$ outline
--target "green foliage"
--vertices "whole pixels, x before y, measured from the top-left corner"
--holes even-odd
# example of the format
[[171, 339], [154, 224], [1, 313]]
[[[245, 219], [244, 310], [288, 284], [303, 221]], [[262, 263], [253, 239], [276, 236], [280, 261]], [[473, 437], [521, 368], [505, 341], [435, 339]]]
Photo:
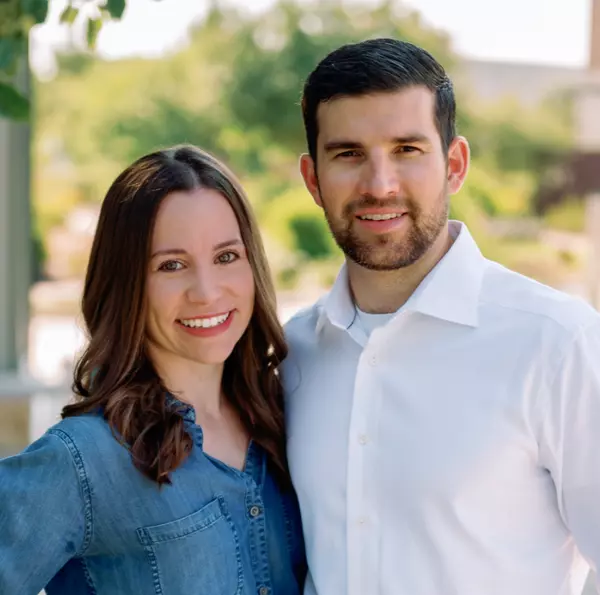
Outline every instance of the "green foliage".
[[48, 0], [4, 0], [0, 5], [0, 118], [6, 118], [18, 120], [26, 120], [29, 115], [29, 101], [13, 84], [13, 80], [20, 62], [25, 59], [27, 48], [27, 38], [31, 27], [44, 21], [48, 11]]
[[462, 191], [461, 196], [467, 196], [479, 206], [482, 212], [491, 217], [497, 216], [506, 217], [518, 217], [528, 212], [530, 198], [535, 187], [535, 177], [529, 172], [522, 172], [509, 171], [488, 165], [486, 165], [481, 158], [473, 161]]
[[29, 105], [27, 100], [13, 87], [0, 81], [0, 116], [16, 120], [27, 120], [29, 113]]
[[331, 0], [308, 6], [283, 0], [267, 13], [237, 25], [234, 45], [235, 51], [228, 78], [225, 99], [233, 117], [245, 130], [259, 128], [267, 131], [269, 141], [284, 146], [295, 154], [306, 149], [299, 107], [300, 94], [304, 80], [317, 63], [331, 50], [343, 44], [354, 42], [370, 37], [395, 37], [422, 45], [442, 58], [446, 66], [451, 67], [455, 60], [446, 37], [424, 26], [417, 12], [399, 12], [400, 3], [388, 0], [376, 8], [366, 4], [353, 5], [337, 0]]
[[326, 258], [332, 255], [333, 252], [331, 242], [328, 240], [327, 231], [324, 227], [322, 213], [319, 217], [312, 214], [302, 213], [291, 217], [289, 223], [290, 230], [293, 235], [296, 247], [299, 252], [314, 260]]
[[569, 232], [580, 233], [585, 230], [585, 203], [580, 199], [573, 197], [561, 204], [556, 206], [550, 207], [544, 216], [544, 221], [549, 227], [560, 230]]
[[25, 37], [19, 34], [14, 36], [4, 38], [0, 38], [0, 71], [3, 71], [8, 76], [12, 76], [14, 73], [16, 68], [17, 58], [25, 53], [26, 49]]
[[263, 225], [264, 230], [287, 250], [298, 254], [305, 259], [322, 259], [330, 257], [335, 253], [336, 249], [334, 241], [331, 237], [322, 212], [312, 201], [305, 189], [297, 184], [276, 198], [262, 205], [259, 209], [258, 213]]
[[74, 23], [79, 13], [79, 9], [70, 5], [67, 5], [61, 14], [60, 19], [60, 23], [68, 24], [70, 25]]
[[[330, 282], [340, 258], [323, 216], [302, 185], [298, 172], [298, 154], [306, 149], [299, 103], [303, 80], [319, 60], [335, 46], [375, 36], [390, 36], [416, 42], [441, 59], [452, 74], [459, 64], [447, 36], [424, 25], [417, 12], [405, 10], [401, 2], [390, 0], [377, 6], [332, 0], [309, 4], [280, 0], [267, 12], [255, 17], [218, 7], [216, 1], [206, 19], [192, 31], [189, 46], [159, 60], [132, 59], [102, 62], [89, 51], [58, 56], [59, 74], [54, 80], [36, 83], [36, 175], [34, 195], [41, 233], [60, 223], [65, 212], [79, 201], [99, 201], [118, 172], [142, 154], [165, 146], [186, 142], [197, 144], [224, 159], [239, 174], [260, 219], [273, 268], [282, 284], [304, 283], [306, 266]], [[452, 216], [467, 222], [487, 255], [524, 270], [529, 261], [542, 270], [559, 270], [568, 261], [528, 244], [495, 238], [488, 224], [496, 218], [517, 218], [529, 213], [531, 199], [546, 165], [570, 145], [569, 102], [559, 97], [538, 109], [528, 109], [507, 99], [490, 107], [459, 91], [458, 131], [470, 140], [473, 160], [464, 189], [452, 201]], [[122, 0], [111, 0], [98, 12], [102, 20], [89, 27], [96, 28], [107, 18], [120, 17], [126, 5]], [[0, 31], [0, 70], [20, 50]], [[86, 16], [71, 5], [62, 14], [63, 22], [81, 24]], [[94, 28], [90, 41], [92, 45], [98, 30]]]
[[25, 23], [29, 23], [31, 26], [42, 23], [46, 20], [48, 9], [48, 0], [21, 0], [21, 15]]
[[96, 48], [96, 44], [99, 33], [101, 31], [103, 24], [102, 18], [88, 18], [86, 26], [86, 36], [88, 47], [93, 50]]
[[126, 5], [125, 0], [107, 0], [106, 5], [106, 10], [110, 13], [111, 17], [116, 19], [120, 19], [123, 14]]
[[[29, 117], [29, 100], [12, 83], [19, 63], [27, 59], [27, 41], [30, 29], [34, 26], [45, 22], [49, 8], [49, 0], [1, 0], [0, 5], [0, 83], [3, 87], [0, 91], [0, 118], [23, 120]], [[89, 50], [94, 50], [99, 33], [105, 21], [113, 19], [120, 19], [125, 9], [126, 0], [86, 0], [86, 4], [95, 6], [97, 16], [86, 16], [86, 37]], [[79, 8], [72, 5], [72, 0], [70, 0], [60, 16], [60, 23], [72, 25], [80, 14]]]

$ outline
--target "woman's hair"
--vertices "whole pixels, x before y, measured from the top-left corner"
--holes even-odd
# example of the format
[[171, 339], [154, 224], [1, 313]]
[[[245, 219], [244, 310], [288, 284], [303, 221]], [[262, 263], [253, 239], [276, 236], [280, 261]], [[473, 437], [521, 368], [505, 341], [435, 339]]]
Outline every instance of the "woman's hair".
[[254, 310], [248, 327], [225, 363], [222, 383], [224, 394], [235, 408], [253, 440], [264, 448], [276, 477], [287, 482], [282, 390], [277, 368], [287, 354], [283, 331], [277, 317], [275, 292], [258, 226], [246, 196], [236, 177], [214, 157], [192, 146], [179, 146], [142, 157], [120, 174], [108, 191], [102, 205], [85, 278], [82, 307], [89, 343], [75, 367], [73, 389], [77, 400], [63, 409], [63, 418], [93, 412], [101, 412], [118, 438], [128, 446], [134, 463], [139, 470], [159, 484], [170, 483], [170, 475], [189, 455], [194, 442], [185, 428], [182, 413], [175, 400], [167, 400], [168, 388], [163, 385], [148, 356], [146, 345], [146, 282], [154, 224], [161, 203], [169, 193], [203, 188], [216, 190], [226, 198], [235, 213], [253, 273], [255, 286]]

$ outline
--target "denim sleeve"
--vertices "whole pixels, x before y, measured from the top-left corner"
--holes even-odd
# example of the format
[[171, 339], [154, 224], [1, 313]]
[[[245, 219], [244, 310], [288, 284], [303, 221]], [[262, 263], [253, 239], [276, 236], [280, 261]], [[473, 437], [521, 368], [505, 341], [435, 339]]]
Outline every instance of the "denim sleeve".
[[82, 553], [88, 545], [91, 528], [90, 492], [83, 467], [83, 461], [74, 443], [68, 435], [60, 430], [54, 428], [19, 454], [0, 460], [0, 593], [5, 594], [37, 595], [69, 559]]

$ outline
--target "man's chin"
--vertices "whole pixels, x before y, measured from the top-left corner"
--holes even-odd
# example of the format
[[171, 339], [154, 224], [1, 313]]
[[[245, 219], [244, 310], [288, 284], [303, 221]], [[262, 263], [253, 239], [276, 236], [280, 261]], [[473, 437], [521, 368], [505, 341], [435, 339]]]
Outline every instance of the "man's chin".
[[369, 270], [384, 272], [397, 270], [408, 267], [419, 259], [410, 254], [402, 255], [397, 251], [386, 250], [386, 254], [382, 254], [375, 256], [372, 253], [368, 254], [352, 251], [346, 252], [346, 256], [352, 260], [355, 264]]

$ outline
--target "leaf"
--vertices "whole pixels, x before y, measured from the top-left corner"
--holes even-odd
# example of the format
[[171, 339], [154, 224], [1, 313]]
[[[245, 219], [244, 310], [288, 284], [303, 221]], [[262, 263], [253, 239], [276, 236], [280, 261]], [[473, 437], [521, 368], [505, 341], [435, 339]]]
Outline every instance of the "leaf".
[[36, 24], [43, 23], [46, 19], [48, 12], [49, 4], [49, 0], [21, 0], [21, 4], [22, 12], [27, 15], [33, 17]]
[[112, 17], [119, 20], [122, 16], [125, 9], [126, 4], [125, 0], [107, 0], [106, 4], [106, 8]]
[[0, 71], [3, 71], [9, 75], [13, 74], [19, 57], [25, 53], [26, 46], [23, 38], [16, 37], [2, 38], [0, 36]]
[[98, 18], [89, 18], [87, 24], [87, 39], [88, 47], [93, 50], [96, 48], [96, 44], [98, 35], [102, 27], [103, 23], [102, 19]]
[[0, 81], [0, 117], [16, 120], [27, 120], [29, 116], [29, 100], [21, 94], [13, 87]]
[[65, 8], [60, 16], [60, 22], [63, 23], [72, 24], [75, 20], [79, 13], [79, 9], [69, 5]]

